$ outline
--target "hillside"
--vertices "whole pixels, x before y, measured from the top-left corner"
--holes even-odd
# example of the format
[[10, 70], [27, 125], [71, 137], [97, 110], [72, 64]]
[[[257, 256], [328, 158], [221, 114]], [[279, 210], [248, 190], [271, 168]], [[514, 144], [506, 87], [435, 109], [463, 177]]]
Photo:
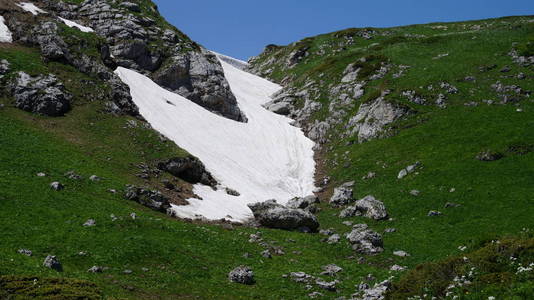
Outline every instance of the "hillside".
[[[269, 45], [264, 53], [250, 61], [249, 71], [282, 85], [267, 107], [283, 117], [258, 109], [268, 93], [280, 87], [241, 70], [246, 64], [213, 54], [165, 21], [150, 0], [122, 2], [108, 0], [68, 1], [43, 0], [22, 4], [17, 1], [0, 0], [0, 82], [0, 229], [0, 298], [27, 299], [321, 299], [394, 299], [442, 297], [466, 299], [526, 299], [534, 293], [534, 255], [532, 183], [534, 179], [534, 105], [530, 93], [534, 88], [534, 17], [517, 17], [457, 23], [419, 25], [384, 29], [352, 29], [308, 38], [287, 46]], [[312, 184], [286, 186], [306, 186], [299, 194], [273, 180], [296, 174], [295, 179], [307, 178], [310, 164], [295, 166], [285, 162], [304, 162], [312, 145], [286, 117], [292, 118], [315, 143], [316, 183], [320, 203], [309, 205], [307, 213], [314, 212], [321, 231], [313, 233], [265, 228], [251, 221], [245, 225], [218, 218], [230, 205], [220, 201], [221, 210], [210, 215], [196, 207], [212, 208], [210, 195], [240, 192], [247, 197], [306, 195]], [[365, 216], [339, 217], [339, 213], [368, 194], [382, 201], [389, 216], [372, 219]], [[362, 253], [361, 242], [343, 236], [349, 233], [379, 234], [383, 244], [375, 255]], [[231, 164], [217, 164], [221, 144], [229, 147], [223, 154], [232, 159], [232, 151], [244, 158], [243, 177], [232, 178]], [[243, 285], [228, 280], [228, 273], [241, 264], [254, 270], [255, 284]], [[250, 146], [260, 139], [268, 145], [285, 134], [286, 141], [273, 148], [233, 151], [230, 138]], [[347, 205], [329, 204], [334, 188], [355, 180]], [[197, 213], [214, 220], [177, 218], [170, 208], [188, 203], [199, 203], [184, 209], [192, 217]], [[43, 266], [46, 256], [55, 255], [62, 265], [60, 270]], [[258, 170], [257, 185], [234, 186], [246, 181], [252, 171]], [[399, 171], [412, 164], [416, 170], [399, 180]], [[352, 224], [366, 223], [370, 228], [360, 231]], [[261, 173], [269, 166], [275, 175]], [[238, 136], [246, 132], [257, 140]], [[209, 126], [223, 127], [208, 133]], [[280, 190], [267, 191], [269, 184]], [[254, 199], [243, 199], [242, 207]], [[250, 189], [263, 189], [255, 195]], [[440, 215], [428, 216], [430, 210]]]

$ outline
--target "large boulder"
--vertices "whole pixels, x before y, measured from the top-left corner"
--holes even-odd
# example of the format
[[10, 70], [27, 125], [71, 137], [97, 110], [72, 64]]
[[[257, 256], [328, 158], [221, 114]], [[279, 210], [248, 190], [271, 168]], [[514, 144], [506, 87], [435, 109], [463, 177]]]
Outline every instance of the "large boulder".
[[23, 110], [49, 116], [61, 116], [70, 110], [70, 101], [72, 98], [71, 94], [67, 92], [63, 84], [59, 81], [57, 77], [51, 74], [47, 75], [41, 75], [33, 77], [24, 72], [19, 72], [11, 84], [11, 93], [15, 99], [15, 106]]
[[319, 223], [316, 217], [308, 211], [301, 209], [288, 208], [277, 203], [276, 200], [270, 200], [247, 205], [252, 211], [256, 220], [263, 226], [271, 228], [290, 230], [299, 230], [305, 232], [316, 232], [319, 227]]
[[381, 201], [370, 195], [356, 201], [354, 205], [347, 208], [340, 213], [340, 217], [344, 218], [347, 217], [360, 216], [364, 216], [376, 220], [382, 220], [387, 218], [388, 214], [384, 204]]
[[353, 230], [347, 235], [347, 239], [352, 246], [353, 249], [359, 253], [368, 255], [377, 254], [383, 252], [383, 243], [382, 236], [378, 233], [368, 228], [367, 224], [358, 224], [353, 226]]
[[194, 184], [199, 183], [210, 186], [215, 186], [217, 183], [211, 174], [206, 170], [204, 165], [201, 161], [194, 157], [190, 156], [186, 157], [180, 157], [169, 159], [168, 161], [164, 162], [158, 164], [158, 169], [166, 171], [173, 175], [186, 181]]
[[335, 206], [341, 206], [346, 205], [354, 201], [353, 196], [353, 190], [354, 182], [347, 182], [334, 189], [333, 195], [331, 197], [329, 203]]
[[128, 185], [126, 189], [125, 198], [129, 200], [135, 201], [141, 204], [154, 210], [162, 212], [167, 213], [171, 206], [168, 198], [164, 196], [161, 192], [138, 187], [132, 185]]
[[240, 266], [232, 270], [228, 275], [228, 279], [232, 282], [249, 285], [254, 284], [255, 280], [254, 279], [254, 274], [251, 268], [246, 266]]
[[235, 97], [231, 91], [229, 85], [224, 76], [224, 72], [215, 55], [203, 49], [199, 51], [191, 51], [187, 53], [179, 53], [166, 61], [166, 64], [153, 74], [154, 81], [163, 87], [175, 92], [213, 112], [217, 113], [225, 117], [238, 121], [246, 121], [239, 108]]

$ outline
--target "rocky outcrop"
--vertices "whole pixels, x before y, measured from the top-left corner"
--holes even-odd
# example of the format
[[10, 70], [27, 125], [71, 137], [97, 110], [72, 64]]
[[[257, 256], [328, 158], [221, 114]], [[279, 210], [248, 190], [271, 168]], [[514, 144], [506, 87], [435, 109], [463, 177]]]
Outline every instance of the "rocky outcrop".
[[316, 217], [308, 211], [301, 209], [288, 208], [277, 203], [276, 200], [267, 200], [269, 201], [250, 204], [248, 206], [252, 211], [257, 222], [266, 227], [289, 230], [297, 230], [305, 232], [316, 232], [319, 227], [319, 223]]
[[353, 250], [359, 253], [371, 255], [381, 253], [383, 250], [383, 245], [382, 236], [378, 233], [368, 228], [367, 224], [358, 224], [353, 226], [353, 230], [347, 235], [347, 239], [352, 246]]
[[330, 199], [329, 203], [335, 206], [341, 206], [346, 205], [352, 202], [354, 202], [353, 195], [353, 190], [354, 182], [347, 182], [336, 188], [334, 190], [333, 194]]
[[154, 210], [159, 211], [164, 213], [168, 213], [168, 211], [171, 207], [170, 203], [168, 198], [164, 196], [161, 192], [138, 187], [130, 185], [126, 188], [125, 199], [135, 201], [141, 204]]
[[352, 134], [357, 136], [360, 143], [379, 137], [383, 132], [386, 126], [405, 116], [409, 111], [409, 109], [398, 104], [394, 104], [385, 100], [384, 97], [380, 97], [369, 103], [365, 103], [361, 104], [357, 114], [349, 120], [348, 125], [352, 130]]
[[340, 217], [344, 218], [348, 217], [359, 216], [364, 216], [376, 220], [382, 220], [387, 218], [388, 214], [384, 204], [373, 196], [369, 195], [360, 200], [356, 201], [354, 205], [347, 208], [340, 213]]
[[217, 183], [211, 174], [206, 170], [204, 165], [201, 161], [194, 157], [190, 156], [186, 157], [180, 157], [169, 159], [168, 161], [164, 162], [158, 164], [158, 168], [186, 181], [194, 184], [199, 183], [210, 186], [214, 187]]
[[72, 98], [71, 94], [67, 92], [63, 84], [59, 81], [57, 77], [51, 74], [33, 77], [24, 72], [19, 72], [11, 84], [11, 93], [15, 100], [15, 106], [20, 109], [31, 112], [54, 117], [61, 116], [70, 110], [70, 101]]

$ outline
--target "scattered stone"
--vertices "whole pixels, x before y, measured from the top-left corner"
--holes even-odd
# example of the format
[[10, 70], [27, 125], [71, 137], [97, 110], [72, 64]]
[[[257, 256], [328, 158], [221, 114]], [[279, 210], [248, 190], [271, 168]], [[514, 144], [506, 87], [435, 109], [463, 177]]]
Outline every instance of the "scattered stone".
[[65, 177], [66, 177], [73, 180], [81, 180], [82, 178], [82, 176], [78, 174], [74, 171], [70, 171], [66, 173], [65, 172]]
[[31, 250], [25, 249], [20, 249], [19, 248], [18, 253], [28, 256], [32, 256], [32, 254], [33, 254]]
[[335, 276], [335, 275], [343, 270], [342, 268], [334, 264], [328, 264], [330, 265], [323, 266], [322, 268], [324, 271], [320, 274], [322, 275]]
[[254, 274], [251, 268], [247, 266], [239, 266], [230, 272], [228, 275], [229, 280], [232, 282], [249, 285], [254, 284]]
[[195, 184], [199, 183], [213, 187], [217, 185], [216, 181], [213, 177], [205, 168], [204, 164], [198, 159], [189, 155], [188, 157], [179, 157], [173, 158], [167, 161], [158, 164], [158, 169], [165, 171], [169, 173], [190, 183]]
[[335, 206], [342, 206], [350, 203], [354, 201], [353, 196], [353, 190], [354, 182], [347, 182], [334, 189], [333, 195], [330, 199], [329, 203]]
[[364, 180], [368, 180], [376, 177], [376, 173], [374, 172], [368, 172], [367, 175], [366, 175], [361, 178]]
[[129, 200], [135, 201], [143, 205], [155, 210], [162, 212], [167, 213], [171, 206], [168, 198], [164, 196], [161, 192], [154, 190], [150, 190], [143, 188], [135, 187], [137, 186], [128, 185], [126, 189], [125, 198]]
[[460, 207], [460, 204], [449, 202], [447, 202], [444, 207], [447, 208], [451, 208]]
[[343, 221], [342, 224], [348, 226], [352, 226], [353, 224], [353, 222], [351, 221]]
[[381, 253], [383, 250], [382, 246], [383, 246], [382, 236], [376, 232], [368, 228], [368, 225], [364, 224], [357, 224], [353, 226], [353, 230], [347, 236], [347, 240], [352, 244], [352, 248], [359, 253], [364, 254], [369, 254], [369, 255]]
[[127, 269], [123, 271], [123, 275], [124, 274], [128, 275], [133, 273], [133, 271], [129, 269]]
[[315, 282], [318, 287], [325, 290], [330, 291], [336, 291], [336, 284], [337, 286], [338, 281], [336, 280], [329, 282], [323, 280], [318, 278]]
[[240, 193], [235, 190], [228, 188], [225, 189], [225, 190], [227, 194], [233, 196], [237, 197], [240, 196]]
[[419, 196], [420, 192], [419, 190], [411, 190], [410, 193], [412, 196]]
[[113, 214], [111, 214], [110, 217], [112, 221], [113, 222], [117, 220], [118, 218]]
[[38, 173], [35, 175], [38, 177], [46, 177], [46, 174], [42, 172]]
[[316, 291], [314, 292], [313, 292], [309, 294], [308, 295], [309, 298], [313, 299], [317, 298], [322, 297], [325, 295], [321, 293]]
[[392, 271], [396, 271], [400, 272], [401, 271], [405, 271], [406, 269], [406, 267], [398, 265], [394, 265], [390, 267], [391, 272]]
[[332, 235], [327, 239], [327, 243], [330, 244], [336, 244], [340, 242], [341, 236], [338, 234], [334, 234]]
[[396, 250], [398, 251], [394, 251], [393, 254], [393, 255], [401, 257], [406, 257], [410, 256], [410, 254], [406, 252], [401, 250]]
[[504, 67], [499, 71], [502, 73], [506, 73], [511, 71], [511, 70], [510, 66], [506, 66]]
[[48, 255], [45, 259], [43, 263], [43, 266], [48, 268], [53, 269], [59, 272], [63, 271], [62, 270], [62, 266], [56, 256]]
[[429, 211], [427, 215], [431, 217], [436, 216], [441, 216], [442, 214], [441, 212], [432, 210], [430, 211]]
[[495, 161], [500, 159], [503, 158], [503, 154], [501, 153], [489, 150], [485, 150], [476, 155], [476, 159], [480, 160], [481, 161]]
[[148, 269], [149, 268], [143, 267], [140, 269], [144, 272], [148, 272], [150, 270]]
[[263, 256], [265, 258], [272, 258], [271, 252], [268, 250], [263, 250], [265, 251], [261, 252], [261, 256]]
[[94, 266], [90, 268], [87, 272], [92, 273], [102, 273], [103, 271], [103, 267], [99, 266]]
[[59, 191], [64, 189], [64, 185], [63, 185], [59, 182], [52, 182], [50, 185], [51, 188], [57, 191]]
[[291, 272], [290, 274], [290, 278], [294, 281], [298, 283], [309, 283], [316, 277], [314, 277], [303, 272]]
[[303, 198], [297, 197], [290, 200], [288, 202], [285, 207], [296, 209], [302, 209], [312, 212], [310, 213], [314, 213], [318, 210], [315, 204], [321, 203], [318, 197], [313, 195], [312, 196], [308, 196]]
[[391, 282], [389, 280], [385, 280], [385, 281], [378, 283], [377, 283], [372, 287], [374, 288], [366, 288], [364, 287], [358, 294], [357, 299], [374, 300], [381, 300], [385, 299], [386, 294], [388, 290], [389, 290], [391, 286]]
[[396, 232], [396, 228], [387, 228], [383, 231], [386, 233], [392, 233]]
[[410, 165], [399, 172], [398, 177], [398, 179], [401, 179], [407, 176], [407, 175], [412, 173], [415, 172], [416, 168], [420, 167], [421, 165], [421, 164], [418, 160], [415, 164], [411, 165]]
[[88, 178], [92, 181], [95, 181], [96, 182], [101, 180], [101, 178], [95, 175], [92, 175]]
[[132, 220], [136, 220], [137, 218], [137, 217], [136, 213], [131, 213], [130, 216], [132, 219]]
[[253, 256], [251, 254], [247, 252], [248, 253], [245, 253], [241, 256], [244, 258], [250, 258]]
[[335, 233], [334, 229], [330, 228], [328, 229], [321, 229], [319, 232], [319, 234], [326, 235], [324, 236], [329, 236]]
[[90, 219], [86, 221], [83, 225], [85, 227], [91, 227], [96, 226], [96, 221], [94, 219]]
[[357, 210], [361, 212], [363, 216], [376, 220], [382, 220], [387, 218], [388, 214], [385, 207], [383, 203], [372, 196], [369, 195], [357, 201], [356, 201], [354, 206]]
[[87, 256], [88, 253], [85, 251], [81, 251], [77, 253], [79, 254], [77, 255], [82, 256]]
[[298, 230], [304, 232], [316, 232], [319, 227], [319, 223], [316, 217], [308, 211], [300, 209], [291, 209], [277, 203], [276, 200], [269, 200], [265, 202], [260, 202], [252, 204], [248, 204], [248, 206], [252, 211], [256, 220], [263, 226], [271, 228], [274, 228], [290, 230]]

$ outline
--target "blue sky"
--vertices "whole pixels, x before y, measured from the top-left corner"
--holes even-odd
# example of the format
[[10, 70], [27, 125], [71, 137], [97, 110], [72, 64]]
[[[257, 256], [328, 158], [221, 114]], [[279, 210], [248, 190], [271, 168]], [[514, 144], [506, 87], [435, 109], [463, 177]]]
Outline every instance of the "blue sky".
[[307, 37], [352, 27], [385, 27], [433, 22], [470, 20], [513, 15], [534, 15], [534, 0], [266, 0], [262, 1], [246, 0], [154, 0], [164, 17], [193, 39], [209, 49], [238, 58], [243, 59], [259, 54], [268, 43], [284, 45]]

